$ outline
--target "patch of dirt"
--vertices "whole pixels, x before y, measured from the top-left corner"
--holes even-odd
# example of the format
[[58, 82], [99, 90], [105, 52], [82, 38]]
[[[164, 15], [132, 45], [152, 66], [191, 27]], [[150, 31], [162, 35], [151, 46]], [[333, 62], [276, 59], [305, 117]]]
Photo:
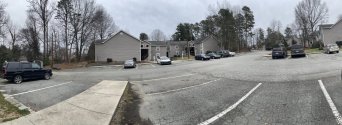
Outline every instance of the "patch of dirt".
[[146, 120], [141, 118], [139, 112], [139, 108], [140, 110], [139, 104], [141, 103], [141, 99], [137, 93], [130, 87], [132, 87], [131, 83], [128, 83], [123, 95], [116, 110], [112, 119], [110, 125], [152, 125], [152, 122], [148, 119]]

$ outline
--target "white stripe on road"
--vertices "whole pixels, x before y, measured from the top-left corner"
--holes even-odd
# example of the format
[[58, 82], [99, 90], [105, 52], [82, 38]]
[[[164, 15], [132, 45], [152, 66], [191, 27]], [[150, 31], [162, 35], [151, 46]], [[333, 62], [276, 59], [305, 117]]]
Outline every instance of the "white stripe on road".
[[42, 88], [28, 91], [20, 93], [9, 95], [11, 97], [25, 94], [39, 91], [51, 88], [60, 86], [71, 83], [73, 82], [71, 81], [68, 82], [55, 85]]
[[342, 123], [342, 118], [335, 105], [333, 102], [333, 101], [330, 96], [325, 87], [322, 81], [323, 80], [318, 80], [320, 86], [322, 91], [323, 91], [325, 97], [327, 101], [328, 102], [331, 109], [337, 121], [337, 123], [341, 125]]
[[211, 81], [196, 85], [186, 87], [172, 90], [164, 91], [165, 92], [160, 92], [145, 94], [148, 95], [156, 95], [168, 93], [179, 91], [188, 89], [200, 86], [212, 83], [217, 81], [221, 79], [217, 79], [212, 81]]
[[162, 78], [154, 79], [145, 80], [139, 81], [132, 81], [135, 82], [142, 82], [155, 81], [163, 80], [176, 78], [190, 76], [195, 75], [193, 74], [185, 74], [187, 75], [183, 75], [171, 77]]
[[157, 67], [152, 64], [149, 64], [153, 67]]
[[207, 120], [197, 125], [208, 125], [212, 123], [223, 116], [227, 113], [229, 112], [235, 108], [243, 101], [251, 94], [260, 86], [263, 84], [261, 83], [260, 83], [251, 90], [244, 96], [239, 100], [235, 103], [222, 112]]

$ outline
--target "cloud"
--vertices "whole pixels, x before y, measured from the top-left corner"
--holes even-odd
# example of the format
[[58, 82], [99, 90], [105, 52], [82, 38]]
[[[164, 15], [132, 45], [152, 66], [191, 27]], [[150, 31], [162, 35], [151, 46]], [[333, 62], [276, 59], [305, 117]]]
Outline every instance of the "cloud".
[[[194, 23], [203, 20], [210, 13], [208, 9], [209, 5], [214, 5], [218, 2], [223, 2], [226, 0], [149, 0], [96, 0], [97, 3], [103, 5], [112, 16], [119, 27], [124, 30], [128, 30], [132, 35], [137, 36], [142, 32], [149, 34], [155, 29], [160, 29], [169, 37], [174, 33], [177, 25], [184, 22]], [[239, 6], [240, 8], [245, 5], [250, 7], [254, 13], [255, 17], [256, 25], [255, 27], [267, 28], [270, 24], [272, 20], [280, 20], [283, 26], [283, 29], [294, 21], [294, 8], [300, 0], [227, 0], [233, 6]], [[11, 15], [11, 19], [22, 26], [25, 22], [26, 17], [27, 3], [25, 0], [5, 0], [4, 2], [8, 4], [6, 11]], [[342, 5], [342, 0], [322, 0], [328, 4], [327, 5], [329, 9], [329, 23], [333, 23], [337, 21], [337, 16], [342, 13], [338, 5]]]

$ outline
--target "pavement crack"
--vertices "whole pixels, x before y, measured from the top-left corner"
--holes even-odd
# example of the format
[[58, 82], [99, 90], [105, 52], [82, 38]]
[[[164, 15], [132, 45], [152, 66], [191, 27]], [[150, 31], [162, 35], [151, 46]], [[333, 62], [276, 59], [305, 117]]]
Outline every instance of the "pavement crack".
[[113, 114], [109, 114], [96, 111], [91, 110], [80, 106], [78, 106], [74, 104], [70, 103], [66, 101], [64, 102], [68, 104], [69, 104], [78, 108], [92, 112], [93, 112], [106, 115], [111, 115]]

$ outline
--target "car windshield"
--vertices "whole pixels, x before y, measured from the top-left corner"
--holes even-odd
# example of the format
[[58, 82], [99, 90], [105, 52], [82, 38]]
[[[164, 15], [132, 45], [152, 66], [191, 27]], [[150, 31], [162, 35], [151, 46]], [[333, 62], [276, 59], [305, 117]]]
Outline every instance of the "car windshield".
[[294, 45], [290, 48], [295, 49], [302, 49], [304, 47], [301, 45]]
[[72, 124], [87, 125], [289, 125], [342, 125], [342, 53], [340, 47], [342, 47], [342, 0], [0, 0], [0, 65], [8, 61], [0, 71], [0, 125], [68, 125]]
[[160, 59], [165, 60], [169, 59], [169, 58], [165, 56], [161, 56], [163, 57], [160, 57]]
[[328, 45], [328, 47], [337, 47], [337, 45], [335, 44], [332, 44]]
[[131, 60], [126, 60], [125, 63], [133, 63], [135, 61]]

